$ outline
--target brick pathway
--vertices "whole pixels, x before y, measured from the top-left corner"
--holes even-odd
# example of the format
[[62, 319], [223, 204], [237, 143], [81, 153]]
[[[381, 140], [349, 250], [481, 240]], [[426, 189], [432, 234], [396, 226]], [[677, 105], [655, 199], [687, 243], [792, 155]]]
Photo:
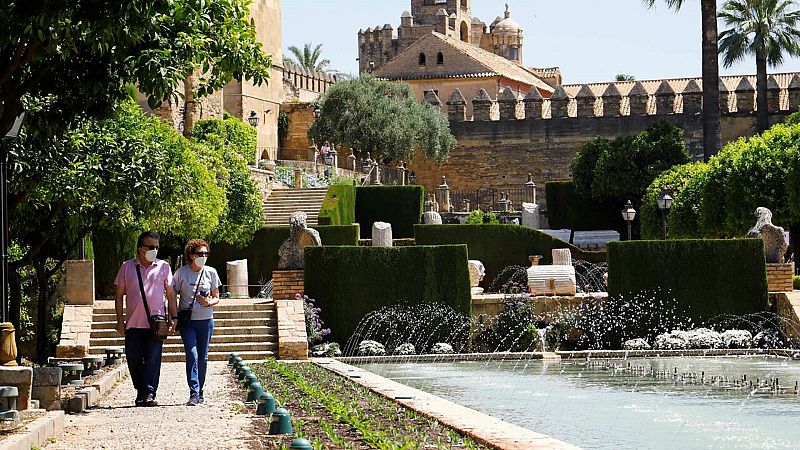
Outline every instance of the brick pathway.
[[101, 401], [99, 407], [84, 414], [67, 416], [64, 435], [54, 443], [45, 446], [46, 450], [171, 448], [192, 449], [217, 449], [252, 448], [248, 441], [251, 420], [247, 414], [237, 414], [242, 397], [232, 400], [232, 385], [226, 362], [210, 362], [205, 389], [205, 404], [194, 407], [183, 406], [188, 398], [188, 389], [185, 379], [184, 363], [163, 363], [158, 398], [160, 406], [151, 408], [133, 407], [135, 392], [129, 378], [125, 380], [110, 395]]

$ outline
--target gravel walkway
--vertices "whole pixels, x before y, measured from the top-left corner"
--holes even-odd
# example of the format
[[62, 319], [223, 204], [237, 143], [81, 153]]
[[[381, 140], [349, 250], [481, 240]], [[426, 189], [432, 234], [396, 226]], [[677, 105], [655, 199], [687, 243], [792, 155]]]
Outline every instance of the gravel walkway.
[[135, 391], [129, 378], [125, 380], [95, 408], [84, 414], [67, 416], [64, 435], [55, 442], [45, 446], [46, 450], [66, 449], [139, 449], [144, 448], [219, 449], [250, 448], [249, 435], [251, 420], [247, 414], [236, 414], [241, 405], [242, 395], [234, 399], [232, 380], [225, 361], [209, 362], [205, 390], [205, 403], [195, 407], [184, 406], [189, 396], [185, 378], [184, 363], [163, 363], [158, 394], [159, 407], [133, 407]]

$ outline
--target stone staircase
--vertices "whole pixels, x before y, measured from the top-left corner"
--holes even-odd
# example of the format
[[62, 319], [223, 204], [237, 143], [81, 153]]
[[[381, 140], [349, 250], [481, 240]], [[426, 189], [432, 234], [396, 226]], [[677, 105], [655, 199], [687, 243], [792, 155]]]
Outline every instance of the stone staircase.
[[320, 209], [327, 192], [327, 188], [312, 188], [308, 189], [279, 189], [273, 190], [270, 196], [264, 205], [264, 212], [266, 225], [271, 226], [288, 226], [290, 216], [293, 212], [302, 211], [306, 213], [308, 217], [307, 222], [309, 226], [318, 224], [318, 217]]
[[[274, 302], [270, 300], [254, 299], [224, 300], [214, 308], [215, 325], [208, 360], [227, 360], [231, 352], [236, 352], [246, 360], [260, 360], [276, 356], [278, 348], [278, 336], [277, 321]], [[115, 329], [114, 301], [96, 301], [94, 306], [89, 345], [89, 354], [105, 354], [105, 347], [124, 347], [124, 338], [117, 336]], [[176, 334], [168, 338], [164, 343], [162, 361], [167, 362], [185, 361], [184, 350], [180, 336]]]

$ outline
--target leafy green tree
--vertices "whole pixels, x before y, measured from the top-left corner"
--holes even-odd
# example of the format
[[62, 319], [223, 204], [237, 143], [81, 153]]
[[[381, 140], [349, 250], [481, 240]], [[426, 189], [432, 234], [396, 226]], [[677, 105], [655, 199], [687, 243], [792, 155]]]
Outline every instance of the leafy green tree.
[[64, 125], [79, 113], [94, 115], [109, 114], [116, 102], [125, 97], [124, 84], [134, 84], [147, 96], [152, 107], [172, 96], [180, 82], [195, 72], [199, 72], [197, 94], [201, 96], [221, 89], [229, 80], [247, 78], [258, 84], [268, 78], [271, 60], [257, 40], [254, 27], [248, 21], [248, 0], [223, 0], [198, 2], [190, 0], [89, 0], [53, 2], [43, 0], [13, 1], [0, 1], [0, 135], [4, 135], [11, 129], [14, 119], [22, 110], [24, 97], [52, 98], [51, 110], [61, 113]]
[[[721, 147], [721, 136], [720, 125], [721, 115], [719, 105], [719, 68], [718, 61], [717, 10], [716, 0], [700, 0], [702, 27], [701, 31], [702, 61], [703, 109], [704, 151], [704, 160], [708, 161], [711, 156], [717, 154]], [[668, 7], [677, 11], [685, 4], [686, 0], [662, 0]], [[651, 8], [655, 5], [657, 0], [643, 0], [644, 4]]]
[[774, 67], [782, 63], [785, 55], [796, 56], [800, 55], [800, 32], [797, 27], [800, 20], [800, 11], [796, 9], [797, 2], [792, 0], [726, 0], [718, 16], [729, 29], [722, 31], [719, 35], [719, 51], [723, 56], [723, 64], [727, 68], [753, 54], [756, 60], [757, 90], [757, 122], [759, 133], [769, 128], [769, 113], [767, 109], [767, 65]]
[[409, 85], [405, 83], [382, 81], [369, 76], [362, 77], [333, 84], [319, 100], [320, 118], [313, 123], [308, 133], [309, 139], [319, 142], [328, 141], [347, 146], [363, 156], [368, 152], [374, 157], [380, 156], [406, 161], [411, 159], [418, 146], [425, 156], [440, 161], [445, 160], [457, 142], [450, 131], [446, 115], [432, 106], [417, 101]]
[[330, 60], [326, 59], [321, 59], [322, 53], [321, 48], [323, 44], [317, 44], [315, 47], [311, 42], [304, 44], [304, 45], [302, 50], [295, 46], [288, 47], [289, 52], [295, 57], [284, 57], [284, 60], [307, 69], [319, 72], [325, 72], [330, 67]]
[[620, 81], [618, 82], [625, 81], [634, 81], [635, 77], [633, 75], [623, 74], [625, 73], [620, 73], [615, 76], [615, 81]]

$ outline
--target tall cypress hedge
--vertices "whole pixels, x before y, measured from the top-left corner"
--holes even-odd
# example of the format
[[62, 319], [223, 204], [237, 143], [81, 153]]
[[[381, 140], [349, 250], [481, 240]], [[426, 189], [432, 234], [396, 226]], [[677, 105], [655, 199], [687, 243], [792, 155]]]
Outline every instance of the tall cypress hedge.
[[471, 313], [471, 300], [467, 262], [467, 248], [462, 245], [444, 246], [414, 246], [387, 248], [372, 247], [336, 246], [308, 247], [305, 252], [305, 293], [316, 300], [316, 305], [321, 308], [321, 319], [333, 331], [329, 339], [343, 345], [355, 330], [359, 322], [365, 315], [382, 307], [396, 304], [443, 303], [466, 315]]
[[371, 186], [359, 187], [356, 191], [356, 206], [355, 211], [356, 221], [361, 225], [361, 238], [370, 238], [373, 223], [379, 221], [391, 223], [394, 238], [409, 238], [414, 237], [414, 225], [420, 223], [423, 211], [424, 191], [423, 186], [413, 185], [411, 186]]
[[723, 314], [747, 314], [766, 310], [768, 296], [764, 247], [762, 239], [738, 239], [734, 240], [679, 240], [611, 242], [608, 247], [609, 274], [608, 283], [610, 296], [635, 294], [641, 291], [650, 292], [661, 289], [653, 294], [664, 300], [676, 299], [678, 309], [699, 323]]
[[484, 264], [486, 271], [482, 286], [489, 287], [499, 271], [511, 265], [529, 266], [529, 255], [542, 255], [543, 259], [539, 264], [550, 264], [552, 260], [552, 248], [570, 248], [573, 258], [594, 262], [605, 262], [605, 252], [591, 252], [583, 250], [535, 229], [516, 225], [492, 224], [472, 224], [468, 225], [418, 225], [414, 227], [416, 245], [467, 244], [469, 259], [478, 259]]
[[356, 186], [350, 185], [335, 185], [328, 187], [326, 196], [320, 209], [318, 223], [321, 225], [349, 225], [355, 222], [356, 198]]
[[[235, 260], [248, 259], [248, 276], [250, 285], [255, 285], [272, 279], [272, 271], [276, 269], [279, 260], [278, 249], [289, 236], [289, 226], [268, 226], [257, 231], [249, 245], [240, 249], [224, 243], [210, 243], [211, 249], [208, 264], [217, 269], [223, 284], [227, 284], [226, 262]], [[326, 226], [319, 225], [311, 227], [319, 232], [323, 245], [357, 245], [358, 239], [358, 225]], [[250, 295], [254, 295], [258, 292], [251, 289]]]

